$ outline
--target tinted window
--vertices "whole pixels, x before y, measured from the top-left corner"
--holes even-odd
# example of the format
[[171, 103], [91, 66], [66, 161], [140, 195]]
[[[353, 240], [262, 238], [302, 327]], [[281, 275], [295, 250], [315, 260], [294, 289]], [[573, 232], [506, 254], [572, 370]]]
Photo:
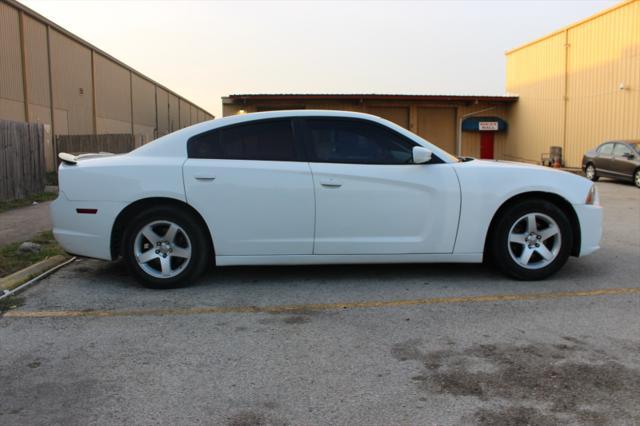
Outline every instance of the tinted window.
[[412, 148], [414, 144], [396, 133], [381, 126], [363, 121], [358, 120], [308, 119], [307, 124], [307, 137], [311, 160], [320, 162], [369, 164], [407, 164], [412, 162]]
[[223, 128], [194, 137], [188, 143], [188, 154], [190, 158], [227, 159], [259, 160], [268, 161], [295, 161], [296, 157], [292, 130], [290, 120], [271, 120], [262, 122], [256, 122]]
[[611, 154], [613, 150], [613, 145], [615, 144], [610, 143], [609, 144], [605, 144], [601, 146], [598, 150], [599, 153], [602, 154]]
[[625, 154], [632, 154], [631, 150], [626, 146], [623, 144], [618, 143], [615, 146], [613, 153], [614, 156], [621, 156]]

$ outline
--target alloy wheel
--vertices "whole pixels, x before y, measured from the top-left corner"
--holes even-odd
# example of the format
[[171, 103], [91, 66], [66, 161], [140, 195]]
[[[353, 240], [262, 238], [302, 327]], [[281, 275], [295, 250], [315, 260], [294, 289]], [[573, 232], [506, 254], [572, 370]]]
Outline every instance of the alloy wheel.
[[591, 180], [592, 179], [594, 178], [595, 174], [595, 169], [593, 165], [589, 164], [586, 169], [586, 171], [585, 173], [587, 178]]
[[134, 243], [134, 254], [139, 267], [148, 274], [157, 278], [172, 278], [181, 273], [188, 265], [192, 256], [192, 245], [189, 237], [182, 227], [173, 222], [166, 220], [152, 221], [140, 229], [136, 236]]
[[554, 219], [547, 215], [542, 213], [528, 213], [515, 221], [510, 230], [508, 236], [508, 250], [511, 257], [518, 265], [527, 269], [540, 269], [545, 267], [552, 263], [558, 255], [560, 251], [562, 240], [561, 232], [560, 228]]

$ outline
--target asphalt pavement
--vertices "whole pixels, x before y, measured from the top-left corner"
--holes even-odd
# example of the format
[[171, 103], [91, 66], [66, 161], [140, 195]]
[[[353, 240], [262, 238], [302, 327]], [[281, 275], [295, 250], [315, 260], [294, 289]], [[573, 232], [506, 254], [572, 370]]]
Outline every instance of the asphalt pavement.
[[601, 251], [581, 259], [572, 258], [558, 274], [543, 282], [516, 282], [482, 265], [377, 265], [293, 267], [237, 267], [214, 270], [192, 287], [167, 291], [146, 290], [130, 278], [122, 264], [81, 259], [22, 294], [24, 300], [0, 319], [0, 424], [113, 424], [310, 425], [597, 424], [640, 424], [640, 190], [630, 185], [605, 181], [598, 184], [605, 211], [605, 230]]

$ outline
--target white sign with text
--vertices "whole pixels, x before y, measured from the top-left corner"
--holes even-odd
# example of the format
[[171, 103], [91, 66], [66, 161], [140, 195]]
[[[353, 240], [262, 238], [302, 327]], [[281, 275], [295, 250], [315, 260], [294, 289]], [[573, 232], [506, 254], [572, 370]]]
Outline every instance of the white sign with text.
[[483, 121], [479, 122], [479, 131], [497, 131], [498, 129], [498, 122], [494, 121], [488, 122], [481, 122]]

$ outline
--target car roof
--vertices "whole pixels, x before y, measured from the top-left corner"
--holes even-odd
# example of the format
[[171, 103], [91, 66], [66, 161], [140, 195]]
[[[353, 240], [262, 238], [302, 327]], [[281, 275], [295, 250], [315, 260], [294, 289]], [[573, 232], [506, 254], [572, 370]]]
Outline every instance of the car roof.
[[252, 121], [273, 118], [282, 118], [305, 117], [313, 116], [332, 117], [358, 118], [376, 121], [383, 121], [380, 117], [373, 115], [359, 112], [332, 110], [305, 110], [288, 110], [270, 111], [241, 114], [221, 118], [213, 121], [219, 127], [226, 126], [232, 124]]
[[130, 153], [130, 155], [186, 155], [185, 142], [192, 136], [226, 126], [266, 119], [281, 118], [310, 117], [328, 117], [361, 119], [381, 124], [421, 144], [427, 143], [432, 152], [447, 162], [451, 162], [453, 157], [447, 152], [403, 127], [378, 116], [359, 112], [328, 110], [282, 110], [280, 111], [273, 111], [242, 114], [220, 118], [203, 122], [184, 128], [155, 140], [138, 148]]
[[640, 144], [640, 139], [631, 139], [629, 140], [612, 140], [604, 142], [601, 144], [612, 143], [617, 143], [636, 144]]

